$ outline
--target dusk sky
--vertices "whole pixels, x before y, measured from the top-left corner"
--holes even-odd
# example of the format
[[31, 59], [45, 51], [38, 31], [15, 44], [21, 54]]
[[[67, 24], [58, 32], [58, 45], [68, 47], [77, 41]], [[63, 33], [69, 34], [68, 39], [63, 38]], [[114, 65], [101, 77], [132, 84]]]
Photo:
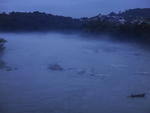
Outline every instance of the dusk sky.
[[54, 14], [59, 15], [70, 16], [75, 17], [92, 16], [96, 15], [100, 13], [108, 13], [112, 11], [114, 11], [116, 12], [131, 8], [149, 8], [150, 6], [150, 0], [0, 0], [0, 12], [7, 11], [5, 12], [16, 11], [40, 11]]

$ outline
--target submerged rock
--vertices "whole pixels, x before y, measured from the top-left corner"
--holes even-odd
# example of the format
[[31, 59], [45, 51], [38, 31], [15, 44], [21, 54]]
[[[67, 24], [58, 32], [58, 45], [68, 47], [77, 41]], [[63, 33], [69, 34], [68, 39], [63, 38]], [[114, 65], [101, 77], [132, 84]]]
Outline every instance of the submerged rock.
[[13, 69], [11, 67], [7, 66], [5, 68], [6, 71], [12, 71]]
[[53, 71], [63, 71], [64, 70], [63, 67], [62, 67], [58, 64], [55, 64], [51, 65], [47, 68]]
[[128, 97], [135, 98], [143, 98], [147, 95], [144, 93], [140, 93], [142, 94], [132, 94]]
[[80, 71], [76, 73], [80, 75], [86, 74], [86, 70], [80, 70]]
[[6, 63], [4, 61], [0, 60], [0, 70], [4, 70], [10, 72], [8, 71], [12, 71], [16, 69], [14, 67], [14, 69], [11, 67], [6, 65]]
[[4, 61], [0, 60], [0, 69], [6, 68], [5, 67], [6, 65]]

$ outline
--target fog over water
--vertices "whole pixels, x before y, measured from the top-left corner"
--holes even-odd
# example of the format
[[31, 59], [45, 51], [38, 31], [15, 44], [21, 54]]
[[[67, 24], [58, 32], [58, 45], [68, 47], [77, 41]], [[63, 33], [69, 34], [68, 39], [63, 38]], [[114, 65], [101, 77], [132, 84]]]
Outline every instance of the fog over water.
[[[124, 43], [108, 40], [111, 36], [102, 35], [97, 39], [93, 37], [89, 38], [85, 35], [73, 34], [51, 33], [0, 33], [0, 36], [8, 41], [6, 48], [0, 59], [0, 113], [149, 113], [150, 111], [150, 72], [149, 68], [150, 64], [150, 51], [135, 43]], [[138, 93], [146, 93], [146, 98], [130, 98], [129, 95]], [[100, 38], [106, 38], [104, 40]]]
[[[7, 40], [4, 50], [0, 49], [0, 113], [150, 113], [150, 49], [146, 45], [142, 45], [129, 39], [139, 39], [136, 37], [127, 37], [104, 35], [100, 34], [96, 36], [92, 35], [79, 33], [41, 32], [30, 32], [22, 33], [24, 32], [10, 33], [6, 32], [4, 33], [0, 32], [0, 38]], [[150, 0], [0, 0], [0, 12], [9, 12], [13, 11], [24, 12], [30, 12], [37, 11], [49, 13], [56, 15], [70, 16], [75, 18], [84, 17], [89, 17], [94, 16], [100, 13], [105, 14], [112, 12], [112, 11], [117, 12], [132, 8], [150, 8]], [[124, 39], [128, 39], [129, 42], [119, 42]], [[119, 40], [109, 40], [111, 39], [121, 39]], [[137, 98], [133, 98], [134, 95]]]
[[100, 13], [108, 13], [112, 11], [120, 11], [131, 8], [143, 8], [150, 7], [150, 1], [148, 0], [0, 0], [0, 9], [1, 13], [3, 11], [11, 12], [9, 11], [40, 11], [54, 14], [68, 16], [77, 17], [90, 16], [94, 16]]

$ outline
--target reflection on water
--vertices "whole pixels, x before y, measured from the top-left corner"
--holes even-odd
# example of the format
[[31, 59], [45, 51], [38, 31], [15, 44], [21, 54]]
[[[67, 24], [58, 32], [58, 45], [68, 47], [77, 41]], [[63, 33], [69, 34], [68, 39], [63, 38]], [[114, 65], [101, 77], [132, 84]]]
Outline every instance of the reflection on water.
[[[135, 43], [120, 43], [107, 40], [85, 39], [88, 37], [72, 34], [50, 33], [4, 33], [0, 36], [5, 38], [7, 41], [5, 52], [0, 59], [0, 109], [0, 113], [101, 113], [149, 113], [150, 99], [150, 72], [149, 68], [150, 64], [150, 52], [139, 46]], [[143, 93], [147, 95], [143, 98], [128, 98], [129, 95], [134, 94], [143, 94]]]
[[[9, 66], [8, 66], [4, 60], [3, 61], [2, 57], [4, 53], [4, 50], [1, 50], [0, 53], [0, 70], [10, 71], [14, 70]], [[15, 69], [16, 69], [16, 68], [15, 67]]]
[[3, 53], [4, 55], [4, 50], [0, 49], [0, 69], [1, 69], [5, 68], [6, 64], [5, 63], [2, 59]]

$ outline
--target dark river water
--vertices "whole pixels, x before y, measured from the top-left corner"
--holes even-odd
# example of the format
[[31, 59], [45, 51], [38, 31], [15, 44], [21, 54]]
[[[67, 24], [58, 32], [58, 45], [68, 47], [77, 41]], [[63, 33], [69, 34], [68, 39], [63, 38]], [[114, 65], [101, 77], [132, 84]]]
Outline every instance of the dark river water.
[[[84, 35], [56, 33], [0, 33], [0, 36], [8, 41], [5, 47], [6, 47], [5, 51], [1, 53], [0, 62], [0, 113], [150, 113], [150, 51], [135, 43], [123, 43], [115, 41], [95, 39], [88, 38]], [[129, 95], [134, 94], [138, 94], [140, 93], [144, 93], [147, 95], [143, 98], [130, 98]], [[101, 37], [109, 38], [109, 36], [98, 36]]]

